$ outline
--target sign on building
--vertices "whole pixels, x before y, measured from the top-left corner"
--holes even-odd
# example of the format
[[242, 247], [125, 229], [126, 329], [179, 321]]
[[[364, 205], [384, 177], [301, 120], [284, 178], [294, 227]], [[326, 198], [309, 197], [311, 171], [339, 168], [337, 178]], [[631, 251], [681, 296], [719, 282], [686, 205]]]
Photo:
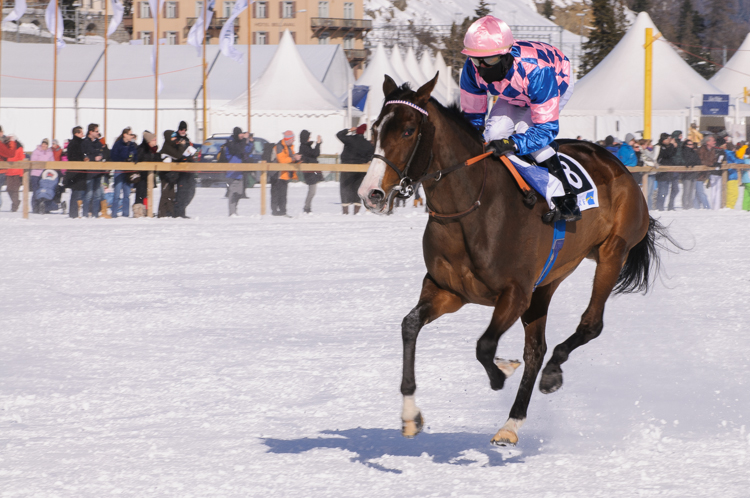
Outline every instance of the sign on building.
[[717, 94], [704, 94], [703, 97], [702, 114], [710, 116], [725, 116], [729, 114], [729, 95]]

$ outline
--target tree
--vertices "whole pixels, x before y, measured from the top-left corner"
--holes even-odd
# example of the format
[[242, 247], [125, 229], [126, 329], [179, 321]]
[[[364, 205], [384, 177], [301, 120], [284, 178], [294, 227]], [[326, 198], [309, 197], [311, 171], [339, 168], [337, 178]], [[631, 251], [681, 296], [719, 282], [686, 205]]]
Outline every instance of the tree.
[[488, 3], [484, 0], [480, 0], [478, 5], [475, 11], [475, 16], [472, 21], [472, 22], [482, 17], [488, 16], [491, 12], [491, 9]]
[[554, 10], [553, 5], [551, 0], [545, 0], [542, 7], [542, 11], [541, 14], [548, 19], [552, 19], [554, 15]]
[[445, 47], [443, 54], [447, 65], [452, 66], [456, 71], [463, 66], [467, 56], [460, 54], [464, 47], [463, 42], [466, 33], [471, 24], [480, 18], [490, 14], [491, 10], [488, 3], [484, 0], [480, 0], [474, 12], [475, 16], [471, 18], [467, 17], [462, 21], [460, 25], [454, 22], [452, 24], [450, 34], [442, 39], [443, 44]]
[[626, 26], [623, 6], [618, 0], [592, 0], [593, 28], [589, 33], [588, 40], [583, 46], [584, 54], [580, 65], [579, 77], [583, 77], [601, 61], [605, 58], [621, 39], [625, 32]]
[[631, 10], [636, 13], [639, 13], [645, 11], [649, 11], [651, 7], [651, 3], [650, 0], [635, 0], [631, 6]]

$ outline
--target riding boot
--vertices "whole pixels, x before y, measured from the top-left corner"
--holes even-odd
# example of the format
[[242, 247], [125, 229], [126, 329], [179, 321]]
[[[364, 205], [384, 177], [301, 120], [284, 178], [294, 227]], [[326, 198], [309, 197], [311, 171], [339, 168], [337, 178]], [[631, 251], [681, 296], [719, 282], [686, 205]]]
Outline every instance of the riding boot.
[[548, 169], [549, 173], [558, 179], [562, 184], [565, 195], [551, 198], [556, 207], [543, 216], [543, 221], [549, 223], [553, 223], [560, 220], [571, 221], [577, 221], [581, 219], [581, 213], [577, 201], [577, 197], [573, 192], [567, 177], [564, 172], [558, 155], [554, 154], [548, 159], [539, 163], [542, 166]]

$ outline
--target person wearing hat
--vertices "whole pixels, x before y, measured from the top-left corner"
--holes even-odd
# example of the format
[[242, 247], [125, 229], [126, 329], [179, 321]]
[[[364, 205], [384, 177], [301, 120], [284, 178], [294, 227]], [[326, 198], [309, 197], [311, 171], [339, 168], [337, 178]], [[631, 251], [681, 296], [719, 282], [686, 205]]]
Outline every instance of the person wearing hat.
[[[301, 156], [301, 163], [314, 164], [318, 163], [318, 157], [320, 153], [320, 146], [322, 142], [321, 136], [318, 134], [315, 146], [310, 138], [310, 132], [307, 130], [302, 130], [300, 134], [300, 147], [299, 151]], [[321, 171], [307, 171], [303, 173], [304, 181], [308, 186], [308, 191], [303, 209], [303, 213], [311, 213], [311, 204], [317, 189], [317, 183], [323, 180], [323, 175]]]
[[[559, 49], [543, 42], [516, 41], [507, 23], [489, 14], [475, 21], [466, 32], [462, 53], [468, 56], [460, 80], [462, 112], [477, 129], [485, 129], [485, 138], [489, 143], [487, 150], [498, 156], [508, 153], [523, 155], [531, 154], [537, 163], [560, 181], [565, 195], [552, 198], [556, 208], [545, 215], [544, 220], [553, 222], [558, 220], [575, 221], [581, 218], [578, 202], [552, 145], [559, 131], [559, 114], [573, 93], [570, 61]], [[487, 92], [498, 97], [485, 124], [485, 117], [488, 106]]]
[[[243, 133], [240, 127], [234, 127], [231, 139], [227, 141], [224, 148], [227, 163], [243, 163], [247, 162], [246, 151], [246, 145], [249, 134]], [[237, 216], [237, 209], [239, 200], [243, 197], [245, 180], [243, 171], [227, 171], [226, 175], [228, 184], [228, 190], [227, 192], [229, 216]]]
[[[177, 192], [175, 197], [174, 210], [174, 217], [189, 218], [186, 213], [186, 209], [192, 200], [195, 194], [196, 184], [196, 177], [195, 173], [189, 172], [182, 172], [178, 174], [177, 185]], [[187, 122], [181, 121], [176, 132], [173, 133], [171, 140], [175, 146], [183, 150], [183, 154], [190, 151], [193, 145], [187, 135]], [[186, 161], [193, 162], [194, 160], [192, 155], [184, 156]]]
[[[296, 171], [283, 171], [273, 175], [271, 191], [271, 203], [272, 215], [277, 216], [285, 216], [289, 217], [286, 212], [288, 181], [297, 179]], [[278, 163], [287, 164], [301, 162], [301, 155], [295, 153], [293, 144], [295, 136], [291, 130], [288, 130], [283, 133], [283, 139], [275, 145], [276, 160]]]
[[[135, 190], [135, 197], [133, 207], [133, 218], [145, 217], [147, 213], [148, 191], [148, 171], [138, 171], [130, 174], [129, 179]], [[156, 135], [148, 130], [144, 130], [143, 135], [143, 139], [137, 150], [137, 162], [161, 162], [161, 156], [158, 152], [158, 148]]]
[[[345, 145], [340, 157], [342, 164], [364, 164], [369, 163], [372, 159], [375, 149], [374, 145], [363, 136], [367, 129], [367, 124], [362, 124], [357, 127], [342, 130], [335, 135]], [[340, 175], [340, 192], [343, 215], [349, 214], [349, 205], [353, 205], [353, 214], [358, 214], [361, 206], [361, 200], [358, 194], [358, 190], [366, 173], [352, 172], [342, 172]]]
[[[32, 213], [40, 213], [40, 205], [41, 201], [37, 194], [43, 169], [32, 169], [30, 179], [30, 190], [32, 193]], [[31, 154], [30, 161], [41, 161], [46, 162], [55, 160], [53, 151], [49, 147], [49, 140], [45, 137], [41, 143]]]

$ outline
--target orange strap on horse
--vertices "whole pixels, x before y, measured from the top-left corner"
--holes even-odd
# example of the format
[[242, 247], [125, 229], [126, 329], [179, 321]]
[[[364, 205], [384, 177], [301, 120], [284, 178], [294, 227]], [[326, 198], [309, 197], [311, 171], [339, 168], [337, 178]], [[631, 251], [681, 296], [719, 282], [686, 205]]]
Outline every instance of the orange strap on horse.
[[531, 188], [526, 182], [520, 175], [516, 168], [508, 158], [507, 156], [503, 155], [499, 157], [501, 161], [506, 167], [512, 175], [525, 196], [531, 192]]

